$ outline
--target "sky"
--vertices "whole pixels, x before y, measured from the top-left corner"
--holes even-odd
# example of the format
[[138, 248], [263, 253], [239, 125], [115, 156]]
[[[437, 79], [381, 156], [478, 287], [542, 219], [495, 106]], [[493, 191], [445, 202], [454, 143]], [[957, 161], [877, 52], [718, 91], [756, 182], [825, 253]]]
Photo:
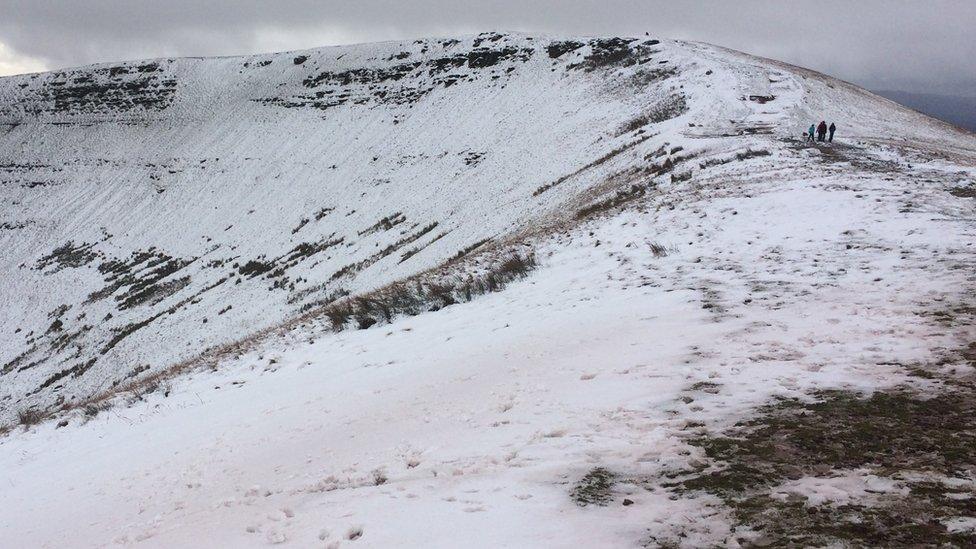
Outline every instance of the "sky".
[[415, 0], [411, 1], [337, 0], [0, 0], [0, 76], [102, 62], [160, 57], [234, 55], [310, 48], [319, 46], [508, 30], [561, 35], [627, 35], [699, 40], [797, 64], [836, 76], [869, 88], [955, 95], [976, 96], [976, 0], [629, 0]]

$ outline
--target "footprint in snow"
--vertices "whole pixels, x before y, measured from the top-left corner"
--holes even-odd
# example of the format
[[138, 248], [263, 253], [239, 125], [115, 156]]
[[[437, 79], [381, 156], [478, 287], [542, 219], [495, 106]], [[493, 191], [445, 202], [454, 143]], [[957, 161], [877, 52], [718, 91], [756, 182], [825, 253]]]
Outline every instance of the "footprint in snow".
[[148, 530], [134, 536], [134, 541], [141, 542], [149, 539], [156, 535], [156, 531], [152, 530]]
[[346, 538], [349, 540], [356, 540], [363, 536], [364, 530], [362, 526], [353, 526], [347, 531]]
[[265, 538], [268, 543], [274, 545], [285, 543], [288, 539], [284, 533], [274, 529], [271, 529], [266, 533]]

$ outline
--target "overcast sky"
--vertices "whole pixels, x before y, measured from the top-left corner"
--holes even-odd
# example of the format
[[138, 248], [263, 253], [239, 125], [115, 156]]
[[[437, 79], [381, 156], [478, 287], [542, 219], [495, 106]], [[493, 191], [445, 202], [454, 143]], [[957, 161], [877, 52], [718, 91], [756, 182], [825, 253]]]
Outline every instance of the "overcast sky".
[[490, 29], [580, 35], [641, 35], [706, 41], [812, 68], [872, 88], [976, 96], [976, 0], [642, 0], [503, 0], [396, 0], [0, 0], [0, 75], [58, 68], [97, 62], [157, 57], [231, 55], [307, 48], [348, 43], [476, 33]]

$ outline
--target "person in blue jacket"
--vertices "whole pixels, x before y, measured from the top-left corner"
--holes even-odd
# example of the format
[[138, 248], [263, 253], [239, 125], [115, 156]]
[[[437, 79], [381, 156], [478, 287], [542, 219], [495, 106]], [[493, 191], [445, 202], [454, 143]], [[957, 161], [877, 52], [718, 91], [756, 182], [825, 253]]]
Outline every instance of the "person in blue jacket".
[[814, 140], [815, 128], [815, 124], [811, 124], [808, 130], [807, 135], [807, 141], [813, 142]]

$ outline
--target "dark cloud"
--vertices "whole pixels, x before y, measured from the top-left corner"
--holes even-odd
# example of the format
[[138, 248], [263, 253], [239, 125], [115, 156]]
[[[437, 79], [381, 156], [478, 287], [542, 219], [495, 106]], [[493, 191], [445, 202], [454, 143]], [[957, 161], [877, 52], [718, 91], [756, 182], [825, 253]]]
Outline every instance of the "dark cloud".
[[976, 93], [976, 2], [969, 0], [815, 0], [591, 1], [587, 0], [489, 1], [441, 0], [388, 1], [362, 0], [209, 0], [140, 1], [136, 0], [0, 0], [0, 43], [20, 55], [39, 59], [51, 68], [96, 62], [149, 57], [229, 55], [357, 42], [479, 32], [485, 30], [515, 30], [561, 34], [643, 34], [706, 41], [820, 70], [870, 87], [946, 93]]

